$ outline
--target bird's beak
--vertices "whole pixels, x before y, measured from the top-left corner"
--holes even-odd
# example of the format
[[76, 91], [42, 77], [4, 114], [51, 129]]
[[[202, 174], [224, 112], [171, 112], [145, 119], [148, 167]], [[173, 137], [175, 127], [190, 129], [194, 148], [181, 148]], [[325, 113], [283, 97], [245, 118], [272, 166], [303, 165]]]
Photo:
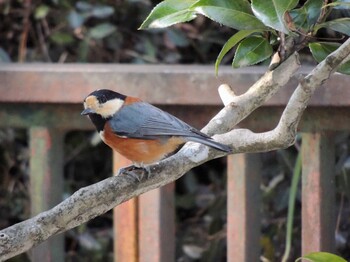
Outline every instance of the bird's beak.
[[96, 113], [93, 109], [89, 108], [84, 109], [81, 113], [81, 115], [85, 115], [94, 114]]

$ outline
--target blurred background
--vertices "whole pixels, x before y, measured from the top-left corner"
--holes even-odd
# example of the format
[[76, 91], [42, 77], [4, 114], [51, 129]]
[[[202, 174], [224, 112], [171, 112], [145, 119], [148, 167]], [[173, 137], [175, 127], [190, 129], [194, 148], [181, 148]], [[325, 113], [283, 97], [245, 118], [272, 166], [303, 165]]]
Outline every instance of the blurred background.
[[[203, 17], [199, 17], [192, 22], [160, 30], [139, 31], [138, 28], [158, 1], [138, 0], [119, 0], [79, 1], [57, 0], [46, 1], [24, 0], [0, 0], [0, 63], [14, 62], [91, 63], [175, 64], [213, 64], [225, 41], [234, 33], [232, 29], [218, 25]], [[176, 182], [176, 261], [226, 261], [226, 178], [225, 173], [226, 163], [224, 158], [207, 163], [192, 170]], [[286, 150], [280, 150], [261, 155], [264, 165], [261, 171], [262, 180], [261, 189], [263, 194], [261, 252], [266, 261], [280, 261], [284, 251], [289, 190], [292, 176], [301, 141], [298, 139], [296, 145]], [[30, 217], [29, 184], [29, 155], [27, 130], [9, 129], [0, 129], [0, 228], [4, 228]], [[65, 136], [64, 182], [65, 198], [80, 188], [102, 180], [112, 174], [112, 151], [102, 143], [97, 142], [93, 132], [82, 132], [72, 131]], [[113, 248], [112, 213], [109, 212], [65, 233], [66, 261], [113, 261]], [[337, 216], [337, 250], [345, 258], [350, 258], [349, 183], [349, 171], [350, 165], [349, 148], [350, 142], [348, 132], [337, 135], [336, 152], [337, 202], [339, 206]], [[292, 246], [292, 257], [296, 258], [300, 252], [300, 192], [298, 192], [293, 233], [295, 237]], [[9, 261], [29, 261], [25, 254]], [[232, 53], [224, 57], [224, 63], [229, 63], [232, 59]]]

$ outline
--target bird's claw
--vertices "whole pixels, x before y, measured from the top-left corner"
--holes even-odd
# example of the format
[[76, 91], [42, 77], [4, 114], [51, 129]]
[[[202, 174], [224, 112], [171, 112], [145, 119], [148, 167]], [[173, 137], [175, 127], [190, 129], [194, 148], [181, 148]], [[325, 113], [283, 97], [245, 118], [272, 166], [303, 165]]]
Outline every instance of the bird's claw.
[[141, 182], [146, 176], [147, 180], [150, 176], [150, 169], [146, 167], [137, 167], [133, 165], [131, 165], [119, 169], [118, 174], [119, 175], [126, 175], [131, 177], [139, 182]]

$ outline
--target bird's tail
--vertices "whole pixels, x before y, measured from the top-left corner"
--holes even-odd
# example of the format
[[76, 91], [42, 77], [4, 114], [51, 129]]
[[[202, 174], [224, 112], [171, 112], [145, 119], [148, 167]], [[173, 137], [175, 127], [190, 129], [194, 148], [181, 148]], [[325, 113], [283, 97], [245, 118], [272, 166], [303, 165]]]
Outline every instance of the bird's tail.
[[200, 143], [216, 149], [225, 152], [232, 152], [232, 150], [229, 146], [219, 143], [215, 141], [210, 138], [194, 137], [187, 137], [187, 140], [190, 141]]

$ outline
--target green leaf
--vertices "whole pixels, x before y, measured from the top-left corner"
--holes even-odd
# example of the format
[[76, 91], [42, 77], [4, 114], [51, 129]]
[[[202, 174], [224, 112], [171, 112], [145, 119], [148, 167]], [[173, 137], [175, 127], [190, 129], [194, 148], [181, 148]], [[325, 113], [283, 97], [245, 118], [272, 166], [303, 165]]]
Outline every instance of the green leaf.
[[239, 44], [234, 57], [232, 65], [235, 68], [252, 65], [256, 64], [270, 57], [273, 51], [271, 46], [267, 40], [262, 37], [252, 36], [245, 39]]
[[146, 19], [141, 25], [139, 29], [154, 28], [162, 28], [170, 26], [176, 24], [176, 23], [187, 22], [194, 19], [196, 16], [195, 11], [188, 9], [199, 0], [165, 0], [154, 7], [153, 9]]
[[70, 34], [62, 32], [56, 32], [51, 35], [50, 34], [50, 39], [57, 44], [62, 45], [69, 44], [73, 42], [74, 42], [74, 37]]
[[240, 10], [245, 13], [248, 13], [253, 14], [249, 2], [245, 0], [226, 1], [218, 0], [200, 0], [191, 7], [201, 7], [206, 6], [217, 7], [221, 7], [227, 9]]
[[308, 31], [308, 27], [307, 16], [308, 14], [304, 7], [299, 9], [296, 9], [291, 11], [290, 14], [292, 18], [293, 22], [295, 25], [297, 29], [298, 29], [302, 28], [303, 30]]
[[242, 30], [230, 37], [230, 38], [224, 45], [217, 58], [215, 64], [215, 72], [217, 76], [218, 74], [218, 68], [223, 58], [227, 53], [230, 50], [236, 45], [243, 39], [252, 34], [257, 32], [261, 32], [263, 30]]
[[328, 28], [333, 30], [347, 35], [350, 36], [350, 18], [342, 18], [333, 20], [320, 24], [317, 28], [318, 29], [324, 27], [324, 28]]
[[333, 2], [326, 5], [323, 7], [334, 7], [334, 9], [349, 9], [350, 5], [350, 0], [339, 0], [334, 2]]
[[290, 14], [297, 28], [302, 28], [306, 31], [310, 31], [311, 28], [317, 21], [321, 11], [322, 10], [323, 0], [308, 0], [301, 8], [290, 11]]
[[110, 16], [114, 13], [114, 8], [110, 6], [98, 5], [94, 7], [93, 8], [91, 11], [91, 16], [98, 18], [106, 18]]
[[334, 43], [316, 42], [314, 43], [310, 43], [309, 46], [311, 52], [314, 58], [317, 62], [321, 62], [322, 61], [331, 53], [337, 49], [340, 45], [339, 43]]
[[252, 0], [252, 10], [256, 17], [266, 25], [272, 28], [287, 34], [290, 32], [284, 18], [286, 12], [294, 8], [298, 2], [298, 0]]
[[[311, 52], [314, 58], [317, 62], [320, 62], [324, 60], [328, 55], [337, 49], [340, 45], [341, 44], [335, 43], [328, 43], [319, 42], [315, 43], [310, 43], [309, 46]], [[350, 75], [350, 61], [349, 61], [340, 66], [337, 71], [342, 73]]]
[[45, 5], [42, 5], [38, 6], [35, 10], [34, 15], [35, 19], [37, 19], [38, 20], [46, 17], [50, 10], [51, 9], [47, 6]]
[[80, 11], [84, 12], [91, 11], [93, 7], [94, 6], [89, 3], [82, 1], [78, 1], [75, 6], [76, 6], [76, 8]]
[[89, 34], [89, 36], [95, 39], [101, 39], [106, 37], [112, 34], [112, 33], [116, 31], [116, 26], [113, 25], [109, 23], [102, 23], [90, 29]]
[[74, 29], [79, 27], [82, 26], [86, 19], [85, 17], [74, 10], [73, 10], [71, 11], [70, 11], [67, 17], [68, 22], [70, 27]]
[[196, 11], [212, 20], [229, 27], [234, 28], [238, 30], [261, 29], [266, 29], [265, 25], [258, 20], [252, 13], [250, 6], [248, 2], [244, 0], [227, 1], [217, 0], [200, 0], [195, 4], [191, 7]]
[[304, 4], [303, 8], [306, 10], [307, 14], [307, 18], [308, 24], [309, 26], [314, 25], [317, 21], [319, 17], [321, 12], [322, 6], [324, 2], [323, 0], [309, 0]]
[[286, 231], [286, 235], [285, 250], [282, 259], [282, 261], [288, 261], [292, 244], [293, 230], [294, 214], [297, 195], [298, 189], [298, 185], [300, 181], [301, 172], [302, 166], [302, 162], [301, 151], [299, 151], [293, 170], [292, 182], [291, 183], [289, 195], [288, 205], [288, 209]]
[[346, 260], [336, 255], [330, 253], [324, 252], [313, 252], [315, 253], [311, 253], [297, 259], [296, 262], [305, 259], [312, 262], [346, 262]]

